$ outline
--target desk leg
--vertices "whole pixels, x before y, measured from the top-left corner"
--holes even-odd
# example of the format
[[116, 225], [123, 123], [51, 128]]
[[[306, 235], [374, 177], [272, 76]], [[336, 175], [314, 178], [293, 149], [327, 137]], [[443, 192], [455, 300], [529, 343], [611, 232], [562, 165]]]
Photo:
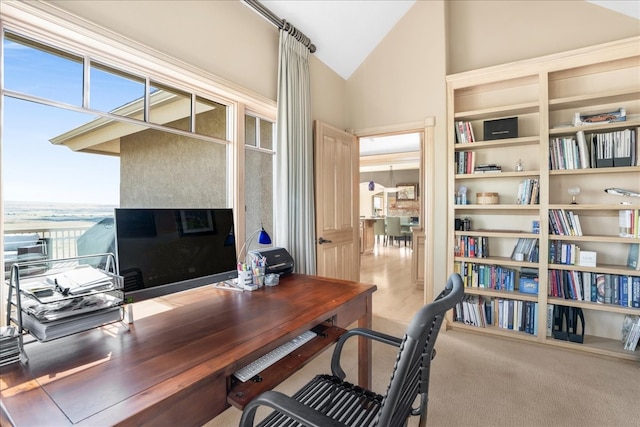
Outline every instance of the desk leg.
[[[372, 383], [372, 365], [371, 361], [372, 355], [372, 344], [370, 339], [359, 337], [358, 340], [358, 382], [360, 386], [366, 389], [369, 389]], [[370, 294], [366, 299], [366, 311], [364, 315], [358, 319], [358, 327], [372, 329], [372, 297]]]

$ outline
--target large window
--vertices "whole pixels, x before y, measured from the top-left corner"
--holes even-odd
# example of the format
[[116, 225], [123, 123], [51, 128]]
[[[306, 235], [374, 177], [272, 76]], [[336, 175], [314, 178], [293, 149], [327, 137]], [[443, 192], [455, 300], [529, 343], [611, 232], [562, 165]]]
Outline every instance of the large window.
[[[59, 245], [51, 248], [53, 257], [77, 255], [76, 238], [105, 218], [112, 217], [114, 207], [236, 207], [230, 173], [235, 143], [232, 139], [235, 102], [191, 87], [181, 87], [174, 81], [167, 83], [155, 76], [127, 70], [127, 66], [93, 58], [91, 52], [78, 52], [4, 28], [3, 35], [3, 107], [2, 178], [5, 233], [33, 231], [45, 236], [62, 236], [57, 230], [76, 230], [60, 239]], [[246, 157], [247, 169], [258, 173], [247, 174], [246, 195], [249, 224], [236, 224], [250, 231], [261, 223], [272, 232], [273, 187], [273, 123], [255, 117], [256, 144]], [[84, 250], [101, 251], [107, 247], [96, 247]]]

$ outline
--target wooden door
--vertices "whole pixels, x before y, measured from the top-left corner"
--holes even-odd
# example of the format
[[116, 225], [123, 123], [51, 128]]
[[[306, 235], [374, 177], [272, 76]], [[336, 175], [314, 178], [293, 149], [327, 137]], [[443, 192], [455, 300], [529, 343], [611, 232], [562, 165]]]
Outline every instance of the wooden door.
[[321, 276], [358, 281], [360, 268], [359, 247], [359, 145], [357, 137], [318, 121], [314, 122], [314, 139], [316, 214], [316, 230], [317, 274]]

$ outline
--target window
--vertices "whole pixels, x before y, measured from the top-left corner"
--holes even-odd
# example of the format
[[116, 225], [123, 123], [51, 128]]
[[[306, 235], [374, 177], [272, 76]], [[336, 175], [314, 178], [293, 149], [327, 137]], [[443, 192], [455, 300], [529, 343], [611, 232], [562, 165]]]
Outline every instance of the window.
[[[262, 225], [268, 233], [273, 234], [273, 214], [274, 202], [273, 187], [274, 177], [273, 140], [275, 135], [273, 123], [249, 114], [245, 114], [245, 190], [246, 236], [248, 237]], [[252, 242], [247, 243], [247, 251], [258, 247], [254, 238]]]
[[[56, 234], [58, 229], [78, 228], [80, 234], [107, 217], [113, 217], [113, 207], [153, 206], [232, 207], [234, 198], [230, 191], [229, 166], [232, 156], [233, 102], [216, 96], [210, 88], [179, 88], [176, 80], [166, 84], [151, 76], [128, 71], [126, 66], [92, 57], [92, 52], [71, 52], [60, 46], [18, 34], [6, 25], [3, 34], [3, 113], [5, 126], [3, 130], [2, 180], [5, 232], [19, 232], [26, 229], [36, 230], [44, 236]], [[251, 210], [259, 212], [249, 218], [271, 229], [273, 200], [272, 182], [273, 154], [259, 147], [272, 147], [273, 123], [257, 118], [258, 151], [246, 157], [252, 164], [246, 167], [260, 172], [247, 183]], [[50, 254], [55, 258], [77, 255], [77, 234], [72, 234], [60, 245], [74, 247], [69, 251]], [[90, 248], [95, 253], [109, 248]]]

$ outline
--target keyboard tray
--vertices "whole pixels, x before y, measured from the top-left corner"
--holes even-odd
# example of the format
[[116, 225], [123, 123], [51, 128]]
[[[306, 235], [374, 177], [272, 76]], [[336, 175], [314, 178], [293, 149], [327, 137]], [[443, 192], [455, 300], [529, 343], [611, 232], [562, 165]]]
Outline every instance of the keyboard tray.
[[311, 361], [325, 349], [335, 343], [346, 330], [335, 326], [319, 325], [312, 329], [319, 334], [318, 335], [293, 352], [287, 355], [271, 366], [262, 371], [259, 375], [263, 380], [259, 382], [255, 382], [251, 380], [244, 382], [239, 381], [234, 376], [230, 377], [230, 390], [227, 396], [227, 402], [231, 405], [241, 410], [256, 396], [265, 391], [273, 389], [275, 387]]

